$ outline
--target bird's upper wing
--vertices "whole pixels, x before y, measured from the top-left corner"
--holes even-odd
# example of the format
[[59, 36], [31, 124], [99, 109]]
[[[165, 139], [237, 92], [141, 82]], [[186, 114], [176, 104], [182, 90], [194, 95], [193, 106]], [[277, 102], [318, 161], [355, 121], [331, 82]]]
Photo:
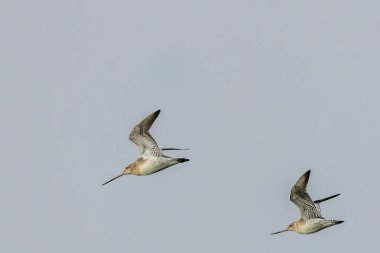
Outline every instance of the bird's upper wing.
[[294, 185], [291, 190], [290, 199], [298, 208], [300, 212], [301, 218], [304, 220], [308, 220], [314, 218], [322, 218], [322, 215], [319, 206], [313, 202], [306, 190], [306, 189], [310, 175], [311, 170], [309, 170], [301, 176]]
[[149, 130], [160, 113], [159, 109], [145, 118], [138, 124], [133, 128], [128, 138], [138, 146], [140, 152], [138, 157], [159, 157], [164, 155], [161, 150], [158, 146], [156, 142], [149, 132]]

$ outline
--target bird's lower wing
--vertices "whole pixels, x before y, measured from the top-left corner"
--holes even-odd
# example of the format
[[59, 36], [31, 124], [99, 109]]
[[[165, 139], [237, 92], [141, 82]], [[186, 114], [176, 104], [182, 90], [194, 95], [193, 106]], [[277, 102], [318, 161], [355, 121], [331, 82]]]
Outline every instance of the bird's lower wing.
[[300, 188], [296, 186], [295, 185], [292, 189], [290, 199], [298, 208], [299, 209], [301, 218], [305, 220], [316, 218], [321, 218], [322, 216], [320, 209], [311, 199], [307, 192]]

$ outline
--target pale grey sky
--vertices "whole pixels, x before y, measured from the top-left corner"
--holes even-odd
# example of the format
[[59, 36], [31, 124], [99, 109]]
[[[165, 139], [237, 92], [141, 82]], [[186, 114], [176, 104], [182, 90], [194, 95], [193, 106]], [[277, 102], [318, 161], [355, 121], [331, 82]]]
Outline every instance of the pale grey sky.
[[[374, 1], [170, 1], [47, 1], [2, 1], [0, 5], [0, 77], [1, 138], [0, 230], [0, 252], [132, 252], [136, 253], [251, 252], [322, 252], [373, 252], [377, 250], [379, 205], [380, 99], [380, 1]], [[173, 156], [190, 158], [190, 162], [178, 165], [148, 177], [124, 177], [104, 187], [99, 186], [136, 158], [137, 148], [128, 139], [129, 132], [138, 121], [158, 108], [163, 111], [150, 131], [161, 146], [191, 147], [189, 151], [170, 152]], [[341, 192], [339, 197], [322, 204], [322, 212], [326, 218], [345, 220], [343, 224], [306, 236], [288, 232], [275, 236], [268, 235], [298, 219], [298, 210], [289, 200], [290, 188], [307, 169], [312, 170], [308, 191], [314, 200]]]

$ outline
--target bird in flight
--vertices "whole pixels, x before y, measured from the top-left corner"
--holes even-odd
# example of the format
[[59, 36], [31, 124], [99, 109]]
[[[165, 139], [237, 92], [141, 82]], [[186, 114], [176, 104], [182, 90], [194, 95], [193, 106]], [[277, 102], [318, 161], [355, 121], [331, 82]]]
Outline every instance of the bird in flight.
[[341, 194], [337, 194], [326, 198], [314, 201], [313, 202], [306, 190], [307, 185], [310, 177], [311, 170], [309, 170], [301, 176], [294, 185], [291, 190], [290, 199], [298, 208], [300, 213], [301, 218], [291, 224], [285, 229], [271, 234], [277, 234], [282, 232], [291, 231], [301, 234], [309, 234], [317, 232], [321, 230], [344, 222], [339, 220], [330, 220], [323, 218], [319, 204], [320, 203], [325, 201], [336, 197]]
[[121, 174], [104, 183], [103, 185], [107, 184], [112, 181], [124, 175], [132, 174], [137, 176], [148, 175], [152, 174], [167, 168], [176, 164], [186, 162], [190, 159], [182, 158], [174, 158], [164, 155], [163, 152], [165, 150], [183, 150], [176, 148], [164, 148], [160, 149], [156, 142], [149, 132], [149, 130], [160, 113], [159, 109], [148, 116], [133, 128], [129, 136], [129, 139], [136, 144], [139, 150], [139, 155], [136, 161], [125, 167]]

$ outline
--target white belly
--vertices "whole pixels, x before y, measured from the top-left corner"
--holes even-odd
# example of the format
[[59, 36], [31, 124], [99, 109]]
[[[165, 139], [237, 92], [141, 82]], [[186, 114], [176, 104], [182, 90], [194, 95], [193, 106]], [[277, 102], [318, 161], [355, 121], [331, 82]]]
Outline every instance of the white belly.
[[333, 223], [329, 220], [327, 220], [319, 218], [314, 218], [316, 219], [311, 219], [306, 221], [300, 228], [299, 234], [309, 234], [314, 233], [333, 225]]
[[149, 175], [155, 173], [164, 169], [170, 166], [170, 160], [166, 159], [154, 159], [150, 160], [149, 160], [139, 166], [139, 175]]

